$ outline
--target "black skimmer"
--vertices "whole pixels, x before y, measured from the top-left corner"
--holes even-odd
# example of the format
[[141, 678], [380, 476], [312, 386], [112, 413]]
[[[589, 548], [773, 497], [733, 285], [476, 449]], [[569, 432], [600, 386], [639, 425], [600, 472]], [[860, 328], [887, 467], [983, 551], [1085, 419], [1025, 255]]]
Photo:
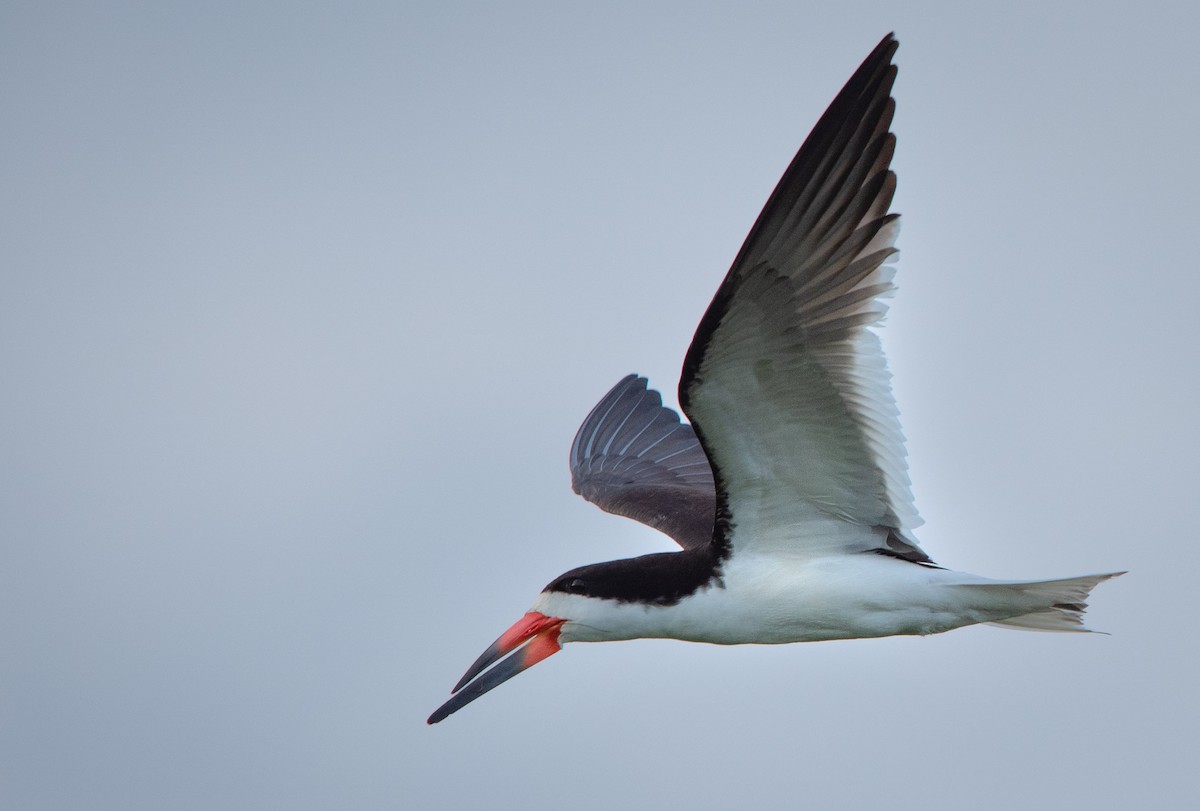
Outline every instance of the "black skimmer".
[[911, 529], [919, 525], [906, 468], [903, 440], [882, 349], [872, 327], [880, 321], [892, 283], [898, 215], [889, 212], [896, 178], [889, 168], [895, 142], [892, 132], [895, 38], [889, 34], [873, 50], [826, 110], [776, 186], [702, 319], [684, 361], [677, 393], [689, 427], [641, 377], [630, 375], [618, 383], [587, 416], [570, 448], [573, 490], [606, 511], [634, 518], [671, 536], [683, 550], [589, 565], [564, 573], [544, 588], [530, 609], [479, 657], [427, 723], [437, 723], [493, 688], [571, 643], [664, 638], [721, 644], [778, 643], [939, 633], [978, 622], [1053, 631], [1084, 631], [1082, 616], [1090, 590], [1119, 572], [1048, 581], [997, 581], [936, 566], [914, 540]]

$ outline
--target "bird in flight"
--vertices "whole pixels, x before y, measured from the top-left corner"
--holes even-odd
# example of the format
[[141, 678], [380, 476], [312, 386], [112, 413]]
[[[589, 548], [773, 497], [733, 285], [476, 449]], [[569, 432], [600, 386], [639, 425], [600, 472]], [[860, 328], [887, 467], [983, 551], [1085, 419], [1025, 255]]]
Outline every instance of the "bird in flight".
[[700, 322], [683, 363], [677, 399], [692, 424], [683, 423], [643, 378], [630, 374], [609, 391], [585, 419], [570, 449], [573, 490], [604, 510], [635, 519], [670, 535], [682, 550], [583, 566], [560, 575], [542, 590], [529, 611], [486, 649], [427, 722], [436, 723], [569, 643], [664, 638], [720, 644], [769, 644], [938, 633], [981, 622], [1048, 631], [1085, 631], [1081, 621], [1090, 590], [1120, 572], [1046, 581], [997, 581], [936, 566], [911, 534], [921, 522], [913, 503], [900, 427], [881, 345], [873, 329], [886, 311], [881, 299], [892, 291], [898, 215], [889, 211], [897, 179], [889, 167], [896, 141], [892, 134], [895, 37], [889, 34], [874, 49], [828, 107], [779, 181]]

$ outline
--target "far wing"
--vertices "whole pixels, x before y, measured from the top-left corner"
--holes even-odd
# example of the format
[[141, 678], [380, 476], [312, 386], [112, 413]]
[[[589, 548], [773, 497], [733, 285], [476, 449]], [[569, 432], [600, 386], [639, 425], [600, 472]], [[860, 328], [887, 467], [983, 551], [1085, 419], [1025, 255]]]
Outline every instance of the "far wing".
[[711, 467], [691, 426], [680, 422], [677, 412], [662, 405], [660, 393], [647, 387], [647, 379], [629, 374], [608, 392], [586, 417], [571, 446], [570, 459], [573, 491], [608, 512], [632, 518], [666, 533], [684, 548], [696, 548], [711, 542], [715, 512], [715, 487]]

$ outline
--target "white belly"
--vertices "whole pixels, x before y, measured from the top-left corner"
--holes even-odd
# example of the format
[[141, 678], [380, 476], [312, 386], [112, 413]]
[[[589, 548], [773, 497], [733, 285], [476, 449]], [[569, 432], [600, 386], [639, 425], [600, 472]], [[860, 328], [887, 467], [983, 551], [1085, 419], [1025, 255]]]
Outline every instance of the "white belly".
[[607, 641], [638, 638], [669, 638], [720, 644], [772, 644], [837, 639], [937, 633], [966, 625], [1014, 616], [1020, 609], [990, 592], [962, 586], [989, 581], [972, 575], [924, 567], [883, 556], [867, 553], [792, 560], [775, 555], [738, 554], [723, 567], [722, 584], [713, 584], [669, 607], [586, 599], [564, 594], [543, 594], [534, 609], [550, 615], [572, 618], [563, 628], [560, 641]]

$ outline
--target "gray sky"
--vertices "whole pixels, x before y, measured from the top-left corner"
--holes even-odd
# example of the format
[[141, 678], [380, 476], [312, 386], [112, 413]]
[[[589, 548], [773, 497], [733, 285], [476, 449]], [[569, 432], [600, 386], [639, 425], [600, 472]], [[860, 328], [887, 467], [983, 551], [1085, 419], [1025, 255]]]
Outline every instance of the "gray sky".
[[[1195, 509], [1198, 477], [1195, 230], [1198, 211], [1196, 11], [1184, 2], [1133, 13], [1127, 4], [1004, 4], [581, 4], [4, 3], [0, 16], [0, 575], [0, 806], [23, 809], [681, 807], [726, 808], [753, 800], [767, 807], [1183, 807], [1196, 801]], [[883, 333], [906, 431], [924, 546], [940, 563], [994, 577], [1050, 578], [1129, 568], [1132, 574], [1096, 590], [1090, 624], [1113, 635], [1071, 636], [972, 628], [932, 637], [730, 649], [665, 641], [572, 646], [431, 730], [423, 722], [482, 648], [520, 616], [546, 581], [574, 565], [671, 548], [664, 537], [587, 505], [570, 493], [565, 456], [585, 412], [625, 372], [642, 372], [673, 401], [679, 366], [695, 325], [773, 184], [829, 100], [884, 32], [898, 32], [899, 290]]]

